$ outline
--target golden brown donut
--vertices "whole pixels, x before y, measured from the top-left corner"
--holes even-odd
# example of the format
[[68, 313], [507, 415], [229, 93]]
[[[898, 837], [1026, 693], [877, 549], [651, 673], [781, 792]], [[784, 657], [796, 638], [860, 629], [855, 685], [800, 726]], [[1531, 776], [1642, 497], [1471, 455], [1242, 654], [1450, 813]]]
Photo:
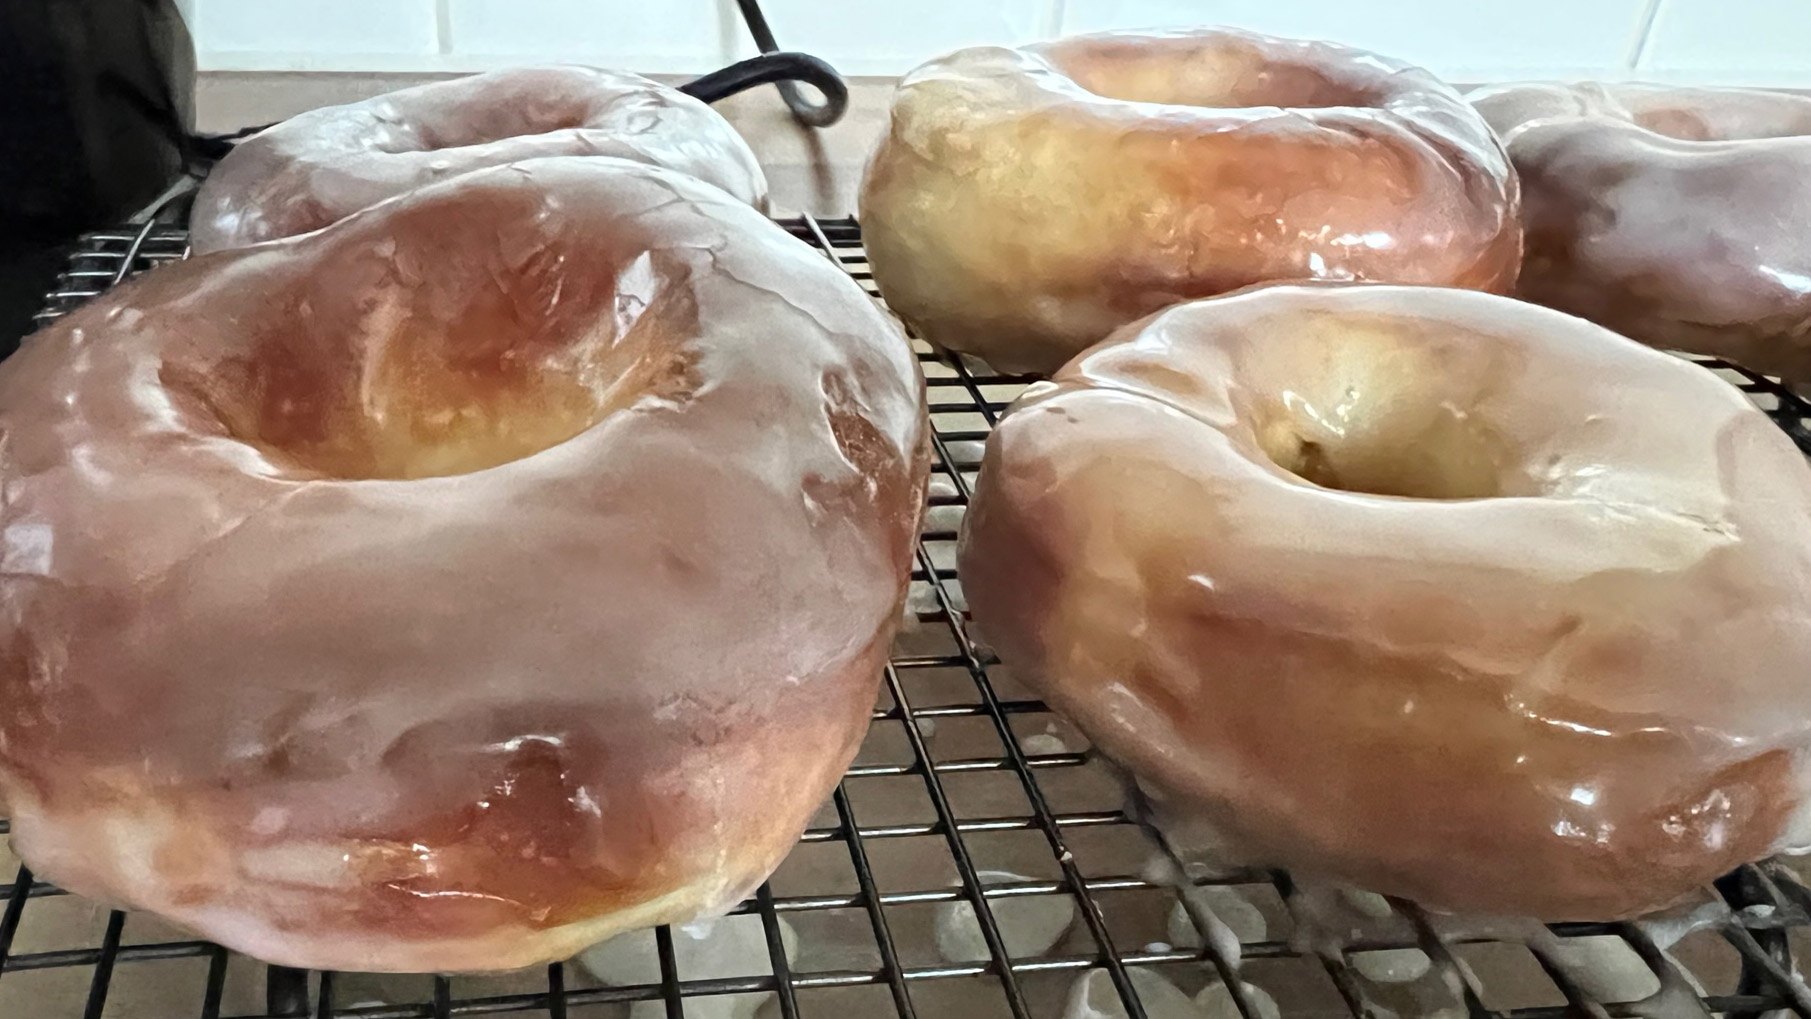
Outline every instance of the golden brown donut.
[[296, 967], [419, 972], [509, 968], [557, 959], [621, 930], [727, 910], [775, 868], [842, 773], [865, 731], [906, 584], [927, 473], [922, 384], [904, 336], [842, 272], [729, 195], [674, 172], [610, 158], [513, 163], [417, 190], [318, 233], [165, 267], [39, 333], [0, 368], [0, 790], [11, 807], [13, 845], [33, 871], [76, 892], [157, 912], [241, 952]]
[[764, 211], [767, 183], [751, 150], [730, 125], [701, 101], [639, 75], [574, 66], [503, 70], [404, 89], [364, 101], [301, 113], [241, 143], [209, 173], [197, 196], [191, 218], [192, 244], [198, 254], [316, 230], [394, 195], [476, 169], [547, 156], [613, 156], [687, 172]]
[[925, 65], [905, 77], [894, 100], [890, 129], [869, 164], [861, 194], [864, 236], [875, 279], [890, 305], [934, 345], [978, 355], [999, 371], [1048, 373], [1119, 325], [1182, 299], [1217, 294], [1256, 282], [1313, 278], [1449, 285], [1507, 292], [1520, 258], [1516, 184], [1503, 153], [1479, 116], [1452, 89], [1418, 68], [1343, 46], [1266, 37], [1225, 28], [1163, 33], [1086, 35], [1018, 49], [970, 48]]
[[1764, 373], [1811, 382], [1811, 97], [1745, 90], [1586, 83], [1574, 85], [1539, 83], [1492, 87], [1469, 97], [1500, 134], [1523, 181], [1527, 248], [1518, 295], [1578, 315], [1655, 346], [1718, 356]]
[[959, 552], [960, 580], [980, 629], [1006, 664], [1167, 799], [1199, 812], [1252, 862], [1287, 866], [1442, 908], [1576, 921], [1621, 918], [1666, 904], [1736, 865], [1780, 849], [1811, 847], [1802, 758], [1811, 732], [1811, 468], [1771, 420], [1710, 373], [1560, 313], [1483, 293], [1443, 288], [1298, 286], [1267, 287], [1180, 306], [1128, 327], [1026, 393], [990, 437]]

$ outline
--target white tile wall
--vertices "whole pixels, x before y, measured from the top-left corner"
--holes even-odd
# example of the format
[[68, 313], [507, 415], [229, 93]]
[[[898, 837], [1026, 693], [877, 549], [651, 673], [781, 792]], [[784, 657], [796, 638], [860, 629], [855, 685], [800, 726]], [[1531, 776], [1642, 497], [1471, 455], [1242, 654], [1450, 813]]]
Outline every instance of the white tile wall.
[[[885, 2], [878, 0], [762, 0], [761, 6], [782, 47], [820, 54], [846, 74], [898, 74], [937, 54], [972, 45], [1017, 45], [1053, 34], [1056, 16], [1048, 0], [915, 0], [911, 2]], [[736, 55], [751, 56], [755, 51], [742, 32]]]
[[352, 58], [352, 62], [420, 56], [437, 52], [435, 9], [430, 0], [194, 0], [193, 25], [198, 49], [209, 55], [203, 66], [258, 63], [268, 55], [295, 54], [297, 68], [305, 69], [317, 62], [333, 66], [341, 58]]
[[1811, 87], [1811, 0], [1662, 0], [1637, 68], [1637, 74], [1686, 81], [1728, 84], [1754, 84]]
[[[1225, 23], [1283, 34], [1340, 39], [1423, 64], [1457, 81], [1479, 81], [1526, 77], [1630, 77], [1811, 88], [1811, 0], [910, 0], [762, 0], [781, 45], [818, 53], [849, 74], [895, 74], [948, 49], [979, 43], [1015, 44], [1061, 32], [1174, 24]], [[753, 52], [732, 0], [192, 0], [195, 31], [204, 69], [468, 70], [536, 59], [578, 60], [648, 71], [691, 72]]]
[[447, 0], [447, 47], [452, 54], [573, 59], [645, 70], [708, 70], [723, 63], [723, 47], [716, 0], [644, 0], [637, 2], [598, 0]]

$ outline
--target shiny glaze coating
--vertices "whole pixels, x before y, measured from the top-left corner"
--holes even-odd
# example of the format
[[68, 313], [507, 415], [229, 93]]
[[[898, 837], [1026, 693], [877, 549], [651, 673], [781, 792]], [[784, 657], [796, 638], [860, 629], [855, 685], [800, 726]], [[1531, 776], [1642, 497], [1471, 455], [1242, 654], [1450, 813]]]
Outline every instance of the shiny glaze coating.
[[1622, 918], [1667, 903], [1741, 862], [1806, 844], [1800, 769], [1811, 713], [1811, 467], [1772, 422], [1712, 374], [1566, 315], [1493, 295], [1441, 288], [1307, 286], [1262, 288], [1180, 306], [1128, 327], [1025, 394], [990, 437], [959, 553], [960, 578], [981, 633], [1006, 664], [1167, 799], [1200, 811], [1249, 862], [1283, 865], [1447, 909], [1573, 920]]
[[933, 344], [981, 356], [999, 371], [1048, 373], [1118, 326], [1182, 299], [1212, 295], [1257, 282], [1312, 278], [1452, 285], [1507, 292], [1520, 260], [1516, 189], [1506, 158], [1480, 117], [1454, 91], [1423, 70], [1342, 46], [1208, 28], [1164, 34], [1111, 33], [1079, 36], [1020, 49], [970, 48], [922, 66], [903, 79], [893, 104], [890, 129], [868, 166], [861, 195], [864, 236], [875, 278], [891, 306]]
[[1811, 97], [1743, 90], [1590, 83], [1502, 85], [1475, 92], [1470, 98], [1500, 134], [1523, 181], [1527, 247], [1518, 296], [1577, 314], [1655, 346], [1719, 356], [1761, 372], [1811, 382]]
[[735, 130], [707, 105], [672, 88], [634, 74], [571, 66], [503, 70], [408, 88], [360, 102], [301, 113], [241, 143], [211, 171], [197, 196], [191, 218], [192, 243], [199, 254], [317, 230], [393, 195], [477, 169], [543, 156], [611, 156], [666, 167], [695, 176], [765, 210], [767, 184], [755, 156]]
[[382, 204], [318, 233], [163, 267], [32, 337], [0, 370], [0, 789], [11, 809], [13, 846], [36, 873], [78, 893], [157, 912], [258, 958], [299, 967], [423, 972], [510, 968], [560, 958], [618, 931], [726, 910], [771, 873], [837, 781], [865, 732], [906, 584], [927, 474], [922, 382], [900, 330], [836, 267], [727, 194], [673, 172], [613, 159], [547, 159], [484, 170]]

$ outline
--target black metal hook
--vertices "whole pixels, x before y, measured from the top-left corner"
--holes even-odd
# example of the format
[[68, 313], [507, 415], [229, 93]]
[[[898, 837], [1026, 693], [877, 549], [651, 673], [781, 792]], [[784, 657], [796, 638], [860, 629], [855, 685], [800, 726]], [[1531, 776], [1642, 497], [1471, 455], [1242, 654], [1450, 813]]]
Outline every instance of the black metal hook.
[[[804, 94], [795, 81], [780, 81], [775, 84], [783, 99], [798, 121], [808, 126], [825, 127], [839, 120], [847, 106], [847, 89], [840, 77], [832, 69], [831, 73], [835, 78], [834, 91], [825, 88], [823, 82], [810, 80], [825, 96], [825, 102], [815, 102]], [[763, 54], [778, 54], [780, 48], [757, 0], [737, 0], [739, 10], [757, 48]]]
[[[839, 121], [848, 109], [848, 89], [840, 74], [826, 61], [808, 54], [781, 50], [757, 0], [738, 0], [738, 5], [760, 55], [704, 75], [680, 87], [682, 91], [709, 104], [755, 87], [774, 83], [794, 117], [806, 126], [823, 129]], [[189, 139], [190, 152], [205, 166], [226, 156], [237, 141], [275, 125], [265, 124], [230, 133], [195, 135]], [[823, 98], [811, 99], [800, 87], [801, 83], [812, 86]]]
[[[700, 77], [680, 87], [682, 91], [709, 104], [759, 85], [776, 84], [795, 117], [807, 126], [826, 127], [838, 121], [847, 110], [848, 94], [846, 85], [831, 65], [817, 57], [797, 52], [767, 52]], [[799, 81], [811, 85], [823, 95], [822, 101], [811, 101], [798, 87]]]

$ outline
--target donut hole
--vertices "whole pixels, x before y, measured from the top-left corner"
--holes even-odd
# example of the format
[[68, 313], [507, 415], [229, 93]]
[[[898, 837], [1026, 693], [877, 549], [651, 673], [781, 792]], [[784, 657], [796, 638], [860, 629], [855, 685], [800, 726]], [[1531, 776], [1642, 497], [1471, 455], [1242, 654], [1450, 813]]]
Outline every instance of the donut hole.
[[406, 115], [393, 115], [412, 132], [410, 149], [428, 152], [485, 145], [509, 139], [533, 137], [589, 127], [602, 112], [591, 91], [599, 85], [591, 79], [593, 73], [575, 68], [552, 72], [534, 71], [505, 72], [491, 77], [487, 88], [478, 96], [456, 82], [448, 83], [444, 101], [414, 103]]
[[1286, 392], [1257, 433], [1257, 443], [1270, 462], [1297, 478], [1323, 488], [1368, 495], [1431, 500], [1482, 499], [1524, 494], [1507, 476], [1504, 466], [1510, 460], [1508, 447], [1497, 434], [1451, 403], [1437, 402], [1421, 405], [1405, 400], [1366, 401], [1354, 387], [1336, 401], [1318, 405], [1295, 392]]
[[1631, 104], [1630, 118], [1638, 127], [1670, 139], [1691, 142], [1745, 141], [1811, 136], [1811, 113], [1797, 96], [1763, 96], [1740, 105], [1710, 103], [1698, 105]]
[[647, 395], [678, 398], [691, 387], [690, 364], [669, 337], [668, 315], [691, 315], [689, 290], [664, 286], [667, 277], [646, 254], [614, 272], [609, 264], [584, 265], [598, 252], [550, 244], [513, 263], [512, 238], [493, 222], [473, 225], [489, 233], [482, 249], [439, 234], [448, 251], [381, 251], [383, 283], [367, 288], [360, 300], [293, 292], [255, 327], [241, 353], [211, 367], [203, 376], [165, 377], [166, 385], [197, 395], [229, 434], [301, 473], [344, 479], [408, 479], [466, 474], [519, 460], [561, 444], [593, 426], [614, 410]]
[[1673, 139], [1687, 141], [1701, 141], [1724, 140], [1701, 118], [1687, 110], [1651, 109], [1636, 113], [1632, 119], [1636, 125], [1648, 131]]
[[524, 110], [512, 107], [465, 110], [462, 116], [423, 120], [416, 130], [416, 150], [429, 152], [485, 145], [509, 139], [533, 137], [586, 128], [587, 120], [584, 110], [553, 108]]
[[1231, 42], [1205, 48], [1192, 44], [1176, 52], [1153, 51], [1145, 45], [1129, 46], [1124, 42], [1108, 40], [1054, 47], [1048, 54], [1051, 63], [1078, 86], [1102, 98], [1126, 102], [1217, 109], [1254, 108], [1318, 109], [1378, 106], [1381, 96], [1371, 83], [1336, 76], [1349, 68], [1311, 63], [1280, 58]]

